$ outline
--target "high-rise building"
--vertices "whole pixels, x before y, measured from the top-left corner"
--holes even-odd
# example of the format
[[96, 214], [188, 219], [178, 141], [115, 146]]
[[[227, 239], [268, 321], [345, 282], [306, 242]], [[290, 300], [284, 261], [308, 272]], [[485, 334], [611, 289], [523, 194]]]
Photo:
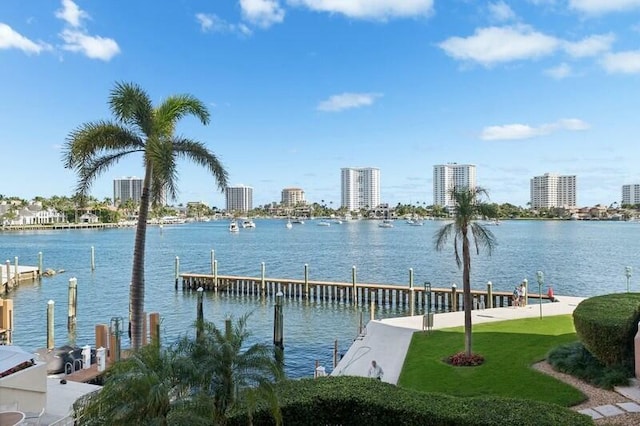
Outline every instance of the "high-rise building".
[[631, 205], [640, 204], [640, 184], [631, 184], [627, 185], [622, 185], [622, 205]]
[[228, 187], [225, 189], [226, 199], [226, 212], [234, 212], [245, 213], [253, 209], [253, 188], [245, 185], [237, 185], [239, 186]]
[[451, 194], [453, 188], [476, 188], [476, 166], [469, 164], [448, 163], [443, 165], [433, 165], [433, 204], [438, 206], [447, 207], [452, 207], [456, 205]]
[[120, 205], [131, 199], [134, 203], [139, 204], [141, 200], [143, 182], [143, 178], [131, 177], [122, 177], [113, 181], [113, 201], [114, 205]]
[[294, 207], [300, 204], [305, 204], [305, 194], [303, 190], [299, 188], [284, 188], [281, 193], [281, 202], [283, 206], [288, 207]]
[[357, 211], [363, 208], [376, 208], [380, 203], [380, 170], [377, 168], [341, 168], [341, 207], [345, 208], [349, 211]]
[[543, 208], [572, 207], [576, 206], [576, 175], [566, 175], [564, 176], [552, 173], [545, 173], [544, 175], [533, 177], [530, 181], [530, 203], [532, 208]]

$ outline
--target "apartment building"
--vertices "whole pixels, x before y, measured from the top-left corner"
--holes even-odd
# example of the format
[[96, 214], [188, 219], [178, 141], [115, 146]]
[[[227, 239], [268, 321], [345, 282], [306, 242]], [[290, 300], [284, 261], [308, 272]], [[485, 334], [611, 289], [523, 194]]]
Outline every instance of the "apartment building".
[[532, 208], [575, 207], [577, 203], [576, 190], [576, 175], [560, 175], [553, 173], [545, 173], [544, 175], [533, 177], [530, 181], [530, 203]]
[[345, 208], [349, 211], [357, 211], [363, 208], [374, 208], [380, 204], [380, 170], [377, 168], [365, 167], [367, 168], [341, 168], [341, 207]]
[[246, 213], [253, 209], [253, 188], [245, 185], [239, 185], [235, 186], [230, 186], [225, 189], [226, 201], [226, 211], [229, 212]]
[[433, 165], [433, 204], [439, 206], [446, 207], [454, 207], [455, 203], [451, 194], [452, 188], [474, 188], [477, 186], [476, 177], [476, 166], [471, 164], [467, 164], [447, 163], [449, 164]]

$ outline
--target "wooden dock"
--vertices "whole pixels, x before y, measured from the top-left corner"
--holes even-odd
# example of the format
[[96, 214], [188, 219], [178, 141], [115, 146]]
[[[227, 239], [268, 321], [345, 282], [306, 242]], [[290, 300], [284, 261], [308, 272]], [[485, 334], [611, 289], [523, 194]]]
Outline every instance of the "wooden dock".
[[65, 380], [83, 383], [88, 383], [95, 384], [101, 380], [101, 376], [105, 374], [106, 370], [101, 372], [98, 371], [98, 364], [92, 364], [90, 368], [86, 369], [78, 369], [71, 373], [66, 375]]
[[40, 271], [38, 267], [30, 266], [26, 266], [11, 264], [8, 260], [5, 265], [0, 265], [0, 292], [7, 292], [21, 283], [21, 282], [32, 281], [36, 280], [40, 275]]
[[[272, 298], [280, 291], [285, 298], [297, 300], [309, 300], [319, 302], [328, 302], [367, 306], [371, 304], [408, 309], [413, 316], [416, 307], [424, 312], [443, 312], [463, 310], [463, 291], [457, 287], [445, 288], [431, 288], [429, 293], [424, 286], [418, 286], [402, 284], [388, 284], [349, 282], [337, 282], [274, 278], [256, 278], [252, 277], [187, 273], [183, 273], [178, 276], [182, 279], [182, 291], [192, 291], [202, 287], [204, 291], [210, 291], [235, 295], [243, 295]], [[472, 289], [473, 309], [478, 309], [512, 306], [512, 292], [493, 292], [491, 284], [487, 284], [487, 288], [483, 290]], [[549, 299], [546, 295], [535, 294], [528, 294], [528, 299]], [[176, 291], [180, 281], [176, 277]]]

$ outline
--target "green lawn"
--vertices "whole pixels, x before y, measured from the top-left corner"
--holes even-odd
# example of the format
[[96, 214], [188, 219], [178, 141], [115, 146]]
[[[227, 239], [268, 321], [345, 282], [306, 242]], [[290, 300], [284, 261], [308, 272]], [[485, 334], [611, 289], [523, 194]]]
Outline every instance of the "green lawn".
[[445, 357], [464, 350], [464, 329], [460, 327], [433, 331], [429, 334], [418, 332], [414, 334], [398, 383], [402, 387], [429, 392], [438, 392], [459, 396], [493, 395], [508, 396], [555, 403], [564, 406], [571, 406], [583, 401], [585, 397], [580, 391], [553, 378], [531, 369], [532, 364], [545, 358], [547, 352], [555, 346], [577, 340], [571, 315], [542, 318], [531, 318], [473, 325], [473, 352], [485, 356], [485, 363], [478, 367], [453, 367], [443, 361]]

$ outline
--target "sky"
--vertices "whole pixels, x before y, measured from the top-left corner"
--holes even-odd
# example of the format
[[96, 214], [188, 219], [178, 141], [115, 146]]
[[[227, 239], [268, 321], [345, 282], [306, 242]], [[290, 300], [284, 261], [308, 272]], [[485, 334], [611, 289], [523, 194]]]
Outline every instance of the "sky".
[[[69, 133], [83, 123], [113, 119], [106, 100], [117, 82], [132, 82], [144, 88], [156, 105], [169, 95], [187, 93], [206, 103], [213, 118], [207, 127], [191, 117], [180, 121], [176, 133], [205, 143], [228, 170], [230, 184], [254, 187], [254, 206], [280, 200], [282, 188], [302, 187], [308, 201], [340, 205], [340, 169], [346, 167], [379, 167], [383, 203], [433, 203], [433, 164], [476, 164], [478, 184], [489, 191], [490, 201], [527, 206], [530, 178], [549, 172], [577, 176], [577, 204], [583, 206], [620, 202], [622, 184], [640, 184], [640, 107], [640, 0], [195, 0], [154, 1], [0, 0], [0, 194], [25, 198], [73, 195], [78, 177], [63, 167], [62, 150]], [[179, 163], [177, 204], [198, 201], [224, 208], [224, 197], [206, 170], [188, 161]], [[113, 178], [143, 175], [142, 158], [131, 156], [108, 170], [93, 183], [90, 194], [100, 199], [113, 197]]]

